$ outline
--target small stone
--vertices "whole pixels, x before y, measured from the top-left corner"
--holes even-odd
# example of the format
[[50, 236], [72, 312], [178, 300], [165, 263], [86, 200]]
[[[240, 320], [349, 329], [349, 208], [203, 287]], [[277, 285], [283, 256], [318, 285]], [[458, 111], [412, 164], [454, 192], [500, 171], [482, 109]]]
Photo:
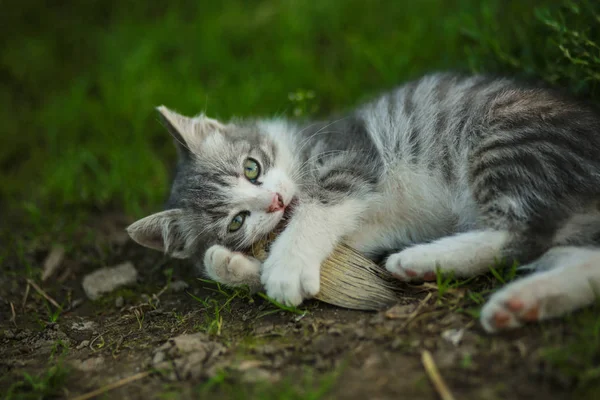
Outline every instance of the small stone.
[[256, 349], [259, 354], [268, 355], [273, 355], [277, 353], [278, 349], [275, 345], [271, 344], [266, 344]]
[[272, 324], [266, 324], [268, 325], [263, 325], [255, 328], [254, 333], [258, 336], [265, 335], [269, 333], [274, 330], [274, 325]]
[[44, 262], [42, 277], [42, 281], [44, 282], [56, 272], [62, 263], [65, 253], [65, 248], [59, 245], [53, 247], [46, 258]]
[[100, 356], [98, 357], [90, 358], [84, 361], [80, 361], [78, 360], [73, 362], [72, 365], [77, 369], [84, 372], [97, 371], [104, 363], [104, 358]]
[[442, 338], [455, 346], [459, 345], [463, 337], [464, 333], [464, 329], [448, 329], [441, 333]]
[[169, 288], [171, 292], [181, 292], [188, 288], [189, 286], [190, 285], [186, 282], [182, 280], [172, 282], [169, 286]]
[[268, 364], [267, 362], [259, 360], [242, 360], [237, 366], [237, 370], [240, 371], [244, 371], [264, 366]]
[[153, 358], [152, 363], [155, 365], [159, 364], [163, 362], [165, 358], [165, 353], [161, 351], [160, 351], [156, 353]]
[[138, 274], [134, 266], [131, 262], [126, 262], [114, 267], [101, 268], [85, 276], [82, 283], [83, 288], [86, 294], [91, 300], [95, 300], [101, 297], [103, 294], [108, 293], [122, 286], [129, 285], [136, 282]]
[[92, 321], [82, 321], [80, 322], [74, 322], [71, 327], [72, 330], [82, 331], [87, 330], [92, 330], [96, 327], [96, 323]]
[[394, 319], [407, 318], [415, 310], [416, 306], [412, 304], [407, 305], [396, 305], [388, 309], [385, 313], [385, 317], [389, 319]]
[[160, 371], [168, 380], [189, 379], [198, 379], [203, 376], [209, 371], [211, 366], [215, 364], [219, 355], [223, 354], [226, 350], [224, 346], [217, 342], [210, 341], [207, 335], [202, 333], [196, 333], [194, 334], [186, 334], [171, 338], [165, 343], [155, 350], [152, 360], [153, 367]]
[[124, 303], [124, 298], [122, 296], [118, 296], [115, 300], [115, 305], [118, 309], [119, 308], [123, 307]]
[[331, 336], [326, 335], [322, 335], [315, 340], [313, 345], [315, 350], [319, 353], [321, 353], [324, 355], [330, 355], [335, 353], [339, 350], [338, 343], [339, 343], [336, 339]]
[[340, 336], [342, 333], [341, 329], [340, 329], [336, 327], [332, 327], [327, 330], [327, 332], [328, 334], [336, 336]]
[[391, 349], [393, 350], [397, 350], [405, 346], [406, 345], [405, 341], [401, 338], [395, 338], [390, 345]]
[[89, 340], [84, 340], [75, 348], [78, 350], [82, 349], [88, 346], [89, 346], [90, 342]]
[[273, 373], [265, 369], [261, 368], [254, 368], [244, 371], [241, 378], [243, 382], [247, 383], [266, 382], [275, 383], [279, 378], [278, 373]]
[[80, 298], [73, 300], [71, 304], [71, 310], [75, 309], [76, 308], [84, 302], [84, 299]]
[[364, 328], [359, 327], [354, 330], [354, 334], [355, 338], [360, 339], [362, 339], [366, 337], [366, 332]]

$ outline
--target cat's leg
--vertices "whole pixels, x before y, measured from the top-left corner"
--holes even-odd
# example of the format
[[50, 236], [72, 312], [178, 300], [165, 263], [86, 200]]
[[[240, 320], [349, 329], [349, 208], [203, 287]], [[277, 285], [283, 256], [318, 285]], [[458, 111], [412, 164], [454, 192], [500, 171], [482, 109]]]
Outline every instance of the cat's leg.
[[253, 289], [260, 288], [260, 274], [261, 262], [253, 258], [238, 252], [233, 252], [225, 247], [218, 245], [212, 245], [206, 252], [204, 256], [204, 266], [206, 275], [211, 279], [224, 285], [232, 287], [246, 285]]
[[264, 286], [268, 296], [284, 304], [295, 306], [301, 303], [304, 299], [312, 297], [320, 291], [320, 267], [322, 263], [331, 253], [336, 245], [344, 235], [356, 228], [359, 217], [366, 207], [365, 201], [357, 199], [349, 199], [337, 204], [324, 204], [317, 202], [311, 202], [299, 205], [292, 219], [289, 224], [272, 245], [268, 257], [263, 264], [261, 280]]
[[543, 320], [561, 316], [567, 313], [591, 304], [598, 300], [600, 295], [600, 249], [569, 247], [558, 247], [550, 250], [536, 261], [525, 267], [542, 271], [509, 284], [491, 297], [482, 309], [480, 318], [485, 331], [492, 332], [522, 326], [524, 323]]
[[416, 245], [389, 256], [386, 262], [386, 269], [400, 279], [407, 281], [432, 281], [436, 279], [436, 271], [437, 267], [443, 273], [452, 272], [455, 277], [468, 277], [486, 272], [496, 262], [501, 260], [510, 235], [508, 231], [502, 230], [489, 230], [472, 231], [445, 237], [430, 243]]

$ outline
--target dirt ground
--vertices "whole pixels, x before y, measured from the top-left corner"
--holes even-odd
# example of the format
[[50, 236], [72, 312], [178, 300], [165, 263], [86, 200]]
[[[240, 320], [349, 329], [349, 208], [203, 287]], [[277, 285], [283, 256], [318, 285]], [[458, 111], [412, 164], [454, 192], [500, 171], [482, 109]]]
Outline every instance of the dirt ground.
[[[23, 270], [39, 271], [51, 250], [40, 243], [29, 242], [30, 247], [3, 260], [5, 270], [0, 277], [0, 390], [6, 398], [116, 398], [131, 399], [210, 398], [313, 399], [328, 398], [351, 399], [436, 399], [440, 396], [422, 362], [423, 352], [431, 352], [435, 364], [455, 399], [555, 399], [598, 398], [599, 349], [589, 351], [589, 337], [581, 327], [598, 308], [564, 319], [494, 336], [484, 333], [474, 315], [478, 307], [478, 294], [496, 283], [489, 276], [461, 287], [413, 286], [410, 295], [395, 307], [379, 312], [350, 311], [312, 300], [293, 311], [279, 309], [259, 296], [225, 290], [199, 279], [191, 266], [142, 248], [123, 237], [124, 217], [105, 216], [100, 223], [90, 224], [85, 230], [98, 233], [90, 244], [71, 243], [54, 276], [44, 282], [33, 278], [40, 291], [27, 282]], [[139, 274], [137, 283], [92, 301], [86, 298], [81, 285], [83, 276], [100, 267], [119, 264], [131, 260]], [[41, 291], [61, 305], [61, 311], [41, 295]], [[578, 353], [577, 345], [586, 340], [587, 349]], [[597, 340], [600, 327], [594, 327], [591, 338]]]

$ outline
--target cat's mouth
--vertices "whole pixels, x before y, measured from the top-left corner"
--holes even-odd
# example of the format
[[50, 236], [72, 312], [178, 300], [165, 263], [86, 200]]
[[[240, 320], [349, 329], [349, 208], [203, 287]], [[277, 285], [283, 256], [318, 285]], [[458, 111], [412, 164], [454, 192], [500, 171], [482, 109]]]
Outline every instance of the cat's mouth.
[[298, 201], [297, 197], [294, 197], [288, 204], [285, 208], [281, 219], [274, 231], [277, 233], [283, 231], [291, 219], [293, 215], [295, 208], [297, 207]]

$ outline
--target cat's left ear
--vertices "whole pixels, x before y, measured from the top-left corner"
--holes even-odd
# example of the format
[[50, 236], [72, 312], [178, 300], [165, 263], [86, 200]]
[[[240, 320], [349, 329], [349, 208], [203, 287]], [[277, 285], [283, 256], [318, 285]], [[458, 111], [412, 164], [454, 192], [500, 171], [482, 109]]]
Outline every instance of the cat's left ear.
[[203, 113], [192, 118], [184, 116], [162, 105], [156, 108], [163, 123], [172, 136], [174, 137], [183, 154], [196, 153], [200, 150], [204, 139], [212, 134], [219, 133], [224, 133], [226, 126], [217, 120], [206, 117]]
[[183, 213], [181, 209], [173, 209], [156, 213], [141, 219], [128, 226], [126, 230], [131, 238], [139, 244], [146, 247], [163, 252], [175, 258], [185, 259], [190, 256], [186, 236], [182, 230], [180, 222]]

